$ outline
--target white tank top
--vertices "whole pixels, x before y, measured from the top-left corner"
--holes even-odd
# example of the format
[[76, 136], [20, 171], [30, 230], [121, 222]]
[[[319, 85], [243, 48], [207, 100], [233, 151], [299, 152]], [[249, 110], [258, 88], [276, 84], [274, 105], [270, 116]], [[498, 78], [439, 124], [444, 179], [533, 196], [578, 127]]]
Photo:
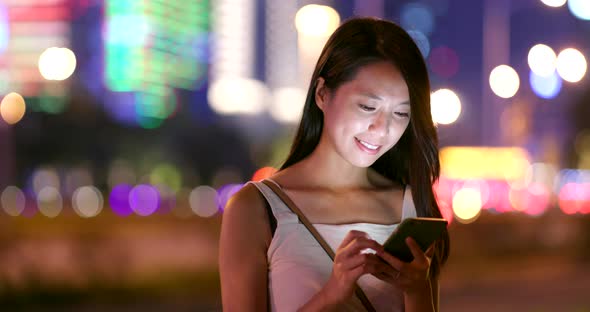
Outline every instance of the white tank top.
[[[267, 200], [277, 221], [277, 226], [267, 252], [269, 299], [271, 311], [295, 311], [313, 297], [329, 279], [332, 269], [333, 262], [321, 246], [298, 219], [297, 215], [293, 213], [271, 189], [262, 182], [248, 182], [255, 185]], [[335, 225], [313, 223], [314, 227], [331, 247], [335, 251], [350, 230], [364, 231], [372, 238], [382, 245], [398, 224], [386, 225], [367, 223], [358, 223]], [[404, 306], [403, 294], [401, 290], [366, 273], [359, 279], [358, 283], [365, 293], [377, 311], [404, 311]], [[401, 220], [410, 217], [416, 217], [416, 212], [409, 187], [405, 188]], [[365, 311], [360, 300], [355, 295], [342, 307], [342, 311]]]

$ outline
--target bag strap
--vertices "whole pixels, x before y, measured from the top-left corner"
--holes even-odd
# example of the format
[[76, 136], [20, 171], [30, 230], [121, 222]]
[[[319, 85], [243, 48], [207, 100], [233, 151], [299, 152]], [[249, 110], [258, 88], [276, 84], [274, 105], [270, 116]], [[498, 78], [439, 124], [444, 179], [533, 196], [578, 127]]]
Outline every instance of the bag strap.
[[[335, 254], [329, 245], [322, 237], [319, 233], [295, 204], [276, 184], [268, 180], [261, 181], [266, 185], [286, 204], [289, 209], [297, 215], [300, 221], [307, 229], [318, 242], [331, 259], [334, 260]], [[363, 305], [368, 312], [374, 312], [376, 311], [367, 297], [362, 288], [356, 285], [355, 292], [358, 297], [361, 301]]]

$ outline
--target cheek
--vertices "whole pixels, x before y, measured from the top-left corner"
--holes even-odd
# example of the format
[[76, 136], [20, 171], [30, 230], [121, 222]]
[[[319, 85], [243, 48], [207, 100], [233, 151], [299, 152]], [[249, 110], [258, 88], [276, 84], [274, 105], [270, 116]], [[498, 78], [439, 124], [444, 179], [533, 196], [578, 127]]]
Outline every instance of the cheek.
[[391, 133], [392, 133], [391, 137], [394, 142], [395, 140], [394, 144], [397, 143], [409, 126], [409, 122], [405, 122], [403, 123], [396, 123], [392, 125], [392, 129]]

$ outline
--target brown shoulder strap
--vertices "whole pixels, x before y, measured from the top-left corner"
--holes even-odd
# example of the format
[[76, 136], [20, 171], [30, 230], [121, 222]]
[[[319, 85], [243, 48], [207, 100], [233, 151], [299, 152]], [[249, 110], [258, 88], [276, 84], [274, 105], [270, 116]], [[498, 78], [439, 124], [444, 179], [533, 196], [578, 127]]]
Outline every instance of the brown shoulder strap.
[[[268, 180], [261, 181], [270, 188], [287, 206], [291, 211], [297, 215], [300, 221], [307, 229], [318, 242], [325, 251], [333, 261], [335, 256], [334, 252], [326, 241], [322, 237], [312, 224], [308, 220], [291, 199], [274, 183]], [[357, 285], [355, 289], [355, 292], [358, 297], [367, 311], [372, 312], [376, 311], [366, 296], [363, 290]]]

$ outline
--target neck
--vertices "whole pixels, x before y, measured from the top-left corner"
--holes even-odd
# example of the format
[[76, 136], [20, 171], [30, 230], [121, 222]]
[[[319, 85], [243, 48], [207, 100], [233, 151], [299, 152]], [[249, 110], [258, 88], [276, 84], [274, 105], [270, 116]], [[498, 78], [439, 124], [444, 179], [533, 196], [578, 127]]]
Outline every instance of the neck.
[[292, 166], [301, 178], [301, 185], [305, 185], [305, 188], [324, 188], [335, 189], [358, 188], [365, 188], [370, 187], [372, 183], [369, 179], [369, 168], [357, 167], [349, 163], [337, 153], [324, 140], [320, 140], [317, 147], [309, 156]]

